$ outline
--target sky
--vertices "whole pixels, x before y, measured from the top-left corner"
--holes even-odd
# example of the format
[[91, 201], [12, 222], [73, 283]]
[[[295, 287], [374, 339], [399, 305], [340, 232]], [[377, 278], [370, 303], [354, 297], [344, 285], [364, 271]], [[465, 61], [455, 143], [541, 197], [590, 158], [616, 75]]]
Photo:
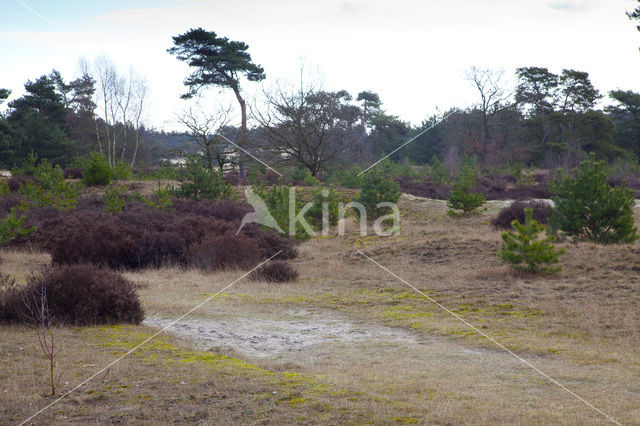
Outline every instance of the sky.
[[[100, 55], [109, 56], [124, 74], [132, 68], [147, 79], [150, 90], [144, 121], [147, 125], [167, 130], [180, 129], [175, 116], [191, 105], [178, 97], [186, 91], [182, 82], [189, 72], [188, 67], [166, 52], [172, 45], [171, 37], [199, 27], [248, 44], [253, 60], [264, 67], [268, 79], [261, 83], [243, 81], [242, 88], [250, 104], [260, 106], [260, 94], [279, 81], [299, 84], [301, 63], [305, 69], [305, 78], [320, 79], [327, 90], [345, 89], [354, 95], [365, 89], [379, 93], [386, 111], [414, 124], [451, 107], [469, 107], [477, 102], [478, 94], [464, 76], [471, 66], [501, 70], [511, 77], [516, 67], [541, 66], [557, 73], [566, 68], [589, 72], [593, 83], [603, 94], [615, 89], [640, 91], [640, 33], [624, 13], [638, 6], [637, 0], [296, 0], [112, 0], [105, 2], [66, 0], [0, 0], [0, 87], [12, 89], [12, 99], [24, 93], [23, 84], [57, 68], [68, 81], [77, 77], [79, 57], [91, 63]], [[237, 109], [232, 93], [211, 87], [198, 102], [205, 111], [229, 105]]]

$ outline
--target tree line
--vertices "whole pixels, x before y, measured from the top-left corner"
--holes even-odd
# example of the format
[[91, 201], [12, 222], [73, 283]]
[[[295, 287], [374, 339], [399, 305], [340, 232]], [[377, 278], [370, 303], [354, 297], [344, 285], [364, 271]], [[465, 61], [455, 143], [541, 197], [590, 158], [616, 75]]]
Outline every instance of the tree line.
[[[516, 163], [547, 168], [575, 167], [591, 153], [611, 161], [617, 158], [637, 159], [640, 154], [640, 93], [619, 88], [604, 95], [592, 84], [589, 74], [582, 70], [564, 69], [557, 73], [539, 65], [515, 69], [515, 84], [508, 83], [504, 72], [473, 67], [468, 70], [467, 79], [476, 90], [477, 102], [469, 108], [455, 108], [427, 118], [415, 126], [386, 111], [379, 96], [370, 90], [360, 92], [354, 97], [345, 90], [327, 91], [318, 80], [298, 86], [277, 85], [264, 90], [259, 103], [248, 104], [241, 88], [245, 84], [266, 80], [264, 67], [253, 62], [245, 43], [218, 36], [215, 32], [197, 28], [174, 37], [168, 53], [189, 65], [192, 72], [183, 81], [188, 91], [181, 97], [189, 99], [210, 87], [232, 90], [238, 103], [241, 119], [239, 126], [231, 126], [230, 107], [196, 106], [178, 116], [181, 131], [169, 134], [145, 128], [142, 119], [147, 104], [148, 88], [146, 81], [134, 72], [122, 75], [108, 58], [100, 57], [91, 66], [82, 61], [81, 76], [68, 82], [56, 71], [25, 84], [25, 95], [8, 103], [8, 109], [0, 118], [0, 168], [18, 165], [32, 150], [40, 157], [62, 165], [71, 162], [74, 155], [100, 151], [112, 167], [119, 163], [149, 164], [164, 156], [198, 154], [208, 168], [238, 168], [241, 175], [252, 156], [274, 164], [285, 163], [306, 168], [313, 177], [348, 164], [368, 164], [388, 154], [395, 161], [422, 164], [438, 160], [454, 170], [464, 156], [473, 157], [480, 166], [489, 170]], [[11, 92], [0, 88], [0, 103], [6, 101]], [[631, 19], [640, 19], [640, 8], [628, 13]], [[397, 152], [396, 148], [413, 138], [413, 142]]]

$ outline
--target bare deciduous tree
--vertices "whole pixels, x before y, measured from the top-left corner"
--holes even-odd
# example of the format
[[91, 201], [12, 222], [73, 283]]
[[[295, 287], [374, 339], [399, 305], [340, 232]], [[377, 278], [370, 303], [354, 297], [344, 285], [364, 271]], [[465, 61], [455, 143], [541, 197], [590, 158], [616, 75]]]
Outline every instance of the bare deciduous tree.
[[[103, 122], [104, 132], [107, 144], [106, 149], [107, 158], [112, 168], [119, 162], [124, 162], [127, 151], [133, 136], [134, 149], [131, 158], [131, 166], [134, 165], [140, 141], [139, 129], [148, 93], [148, 87], [145, 79], [139, 76], [131, 69], [128, 76], [121, 76], [117, 68], [108, 57], [102, 56], [95, 59], [94, 68], [98, 86], [97, 95], [99, 103], [99, 111]], [[99, 144], [101, 152], [104, 153], [101, 140], [99, 135]], [[133, 135], [129, 134], [129, 129], [133, 129]]]
[[349, 103], [351, 96], [345, 91], [329, 92], [310, 85], [297, 89], [278, 84], [272, 91], [264, 91], [266, 107], [261, 110], [257, 108], [252, 109], [253, 116], [262, 127], [262, 138], [264, 147], [276, 151], [283, 160], [292, 158], [305, 167], [315, 176], [326, 168], [344, 152], [352, 147], [364, 130], [360, 123], [362, 115], [359, 107]]
[[49, 369], [51, 396], [55, 396], [56, 388], [55, 367], [56, 363], [57, 349], [55, 338], [52, 330], [54, 319], [49, 308], [46, 290], [46, 285], [42, 284], [41, 288], [34, 288], [27, 292], [23, 297], [23, 301], [27, 309], [29, 323], [35, 328], [39, 344], [42, 351], [49, 362]]
[[188, 109], [177, 117], [178, 122], [187, 129], [192, 140], [202, 151], [202, 157], [206, 165], [209, 169], [213, 169], [215, 163], [222, 173], [226, 164], [233, 164], [235, 156], [237, 152], [237, 148], [229, 143], [222, 137], [225, 127], [229, 124], [231, 107], [219, 107], [216, 113], [206, 114], [200, 106], [195, 106]]
[[500, 70], [484, 69], [472, 67], [467, 72], [467, 78], [475, 87], [479, 93], [481, 101], [478, 107], [482, 115], [482, 133], [483, 141], [485, 145], [491, 143], [490, 118], [505, 109], [512, 107], [514, 104], [508, 101], [514, 96], [514, 90], [507, 88], [504, 71]]

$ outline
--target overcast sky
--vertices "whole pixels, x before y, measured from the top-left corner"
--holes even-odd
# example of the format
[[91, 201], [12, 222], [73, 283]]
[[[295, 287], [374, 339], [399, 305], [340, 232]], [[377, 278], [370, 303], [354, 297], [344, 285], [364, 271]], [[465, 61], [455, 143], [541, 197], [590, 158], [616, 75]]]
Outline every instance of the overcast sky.
[[[146, 119], [147, 124], [164, 129], [178, 128], [174, 116], [188, 104], [179, 98], [188, 68], [165, 51], [172, 45], [171, 37], [198, 26], [214, 31], [219, 35], [246, 42], [254, 61], [265, 68], [267, 86], [277, 79], [297, 81], [302, 57], [308, 69], [319, 70], [328, 89], [345, 89], [354, 95], [363, 89], [378, 92], [387, 112], [416, 124], [437, 111], [454, 106], [464, 107], [475, 103], [476, 94], [464, 77], [465, 70], [472, 66], [501, 69], [510, 74], [520, 66], [544, 66], [555, 72], [570, 68], [589, 72], [595, 86], [604, 93], [617, 88], [640, 91], [640, 33], [624, 14], [638, 5], [636, 0], [348, 0], [309, 1], [305, 0], [114, 0], [103, 2], [64, 0], [0, 0], [0, 86], [13, 90], [13, 98], [23, 93], [23, 83], [57, 68], [68, 81], [78, 75], [78, 58], [83, 57], [90, 62], [99, 55], [109, 55], [124, 73], [131, 67], [147, 78], [151, 90]], [[213, 88], [202, 101], [203, 105], [233, 104], [234, 97]], [[243, 88], [248, 98], [258, 95], [262, 83], [243, 82]]]

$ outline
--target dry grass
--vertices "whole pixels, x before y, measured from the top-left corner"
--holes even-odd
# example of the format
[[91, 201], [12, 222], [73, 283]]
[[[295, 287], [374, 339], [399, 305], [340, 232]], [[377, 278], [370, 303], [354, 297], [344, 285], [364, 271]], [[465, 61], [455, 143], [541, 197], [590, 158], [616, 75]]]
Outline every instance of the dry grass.
[[[623, 423], [640, 424], [640, 313], [640, 242], [632, 246], [601, 246], [565, 243], [568, 253], [562, 258], [563, 272], [549, 276], [516, 273], [498, 259], [499, 235], [488, 223], [503, 204], [492, 203], [483, 215], [454, 219], [447, 217], [444, 203], [403, 196], [401, 206], [403, 217], [402, 235], [390, 238], [360, 237], [352, 223], [348, 237], [317, 238], [300, 246], [300, 256], [294, 262], [301, 275], [297, 282], [280, 285], [243, 280], [193, 314], [200, 318], [289, 319], [291, 312], [320, 314], [353, 322], [361, 331], [384, 325], [408, 331], [411, 338], [404, 342], [380, 340], [330, 343], [258, 360], [240, 352], [228, 352], [245, 361], [218, 357], [219, 350], [199, 352], [188, 348], [194, 342], [164, 337], [125, 361], [39, 418], [40, 422], [247, 423], [390, 423], [415, 422], [442, 423], [603, 423], [605, 418], [496, 347], [355, 252], [356, 247], [413, 284]], [[0, 415], [13, 423], [46, 403], [45, 362], [29, 329], [4, 326], [0, 349]], [[168, 268], [128, 273], [127, 277], [142, 285], [139, 292], [149, 315], [177, 316], [237, 278], [241, 271], [214, 273]], [[59, 329], [64, 348], [60, 361], [61, 381], [73, 385], [139, 341], [151, 330], [142, 327]], [[21, 276], [49, 261], [45, 255], [3, 251], [0, 271]]]

